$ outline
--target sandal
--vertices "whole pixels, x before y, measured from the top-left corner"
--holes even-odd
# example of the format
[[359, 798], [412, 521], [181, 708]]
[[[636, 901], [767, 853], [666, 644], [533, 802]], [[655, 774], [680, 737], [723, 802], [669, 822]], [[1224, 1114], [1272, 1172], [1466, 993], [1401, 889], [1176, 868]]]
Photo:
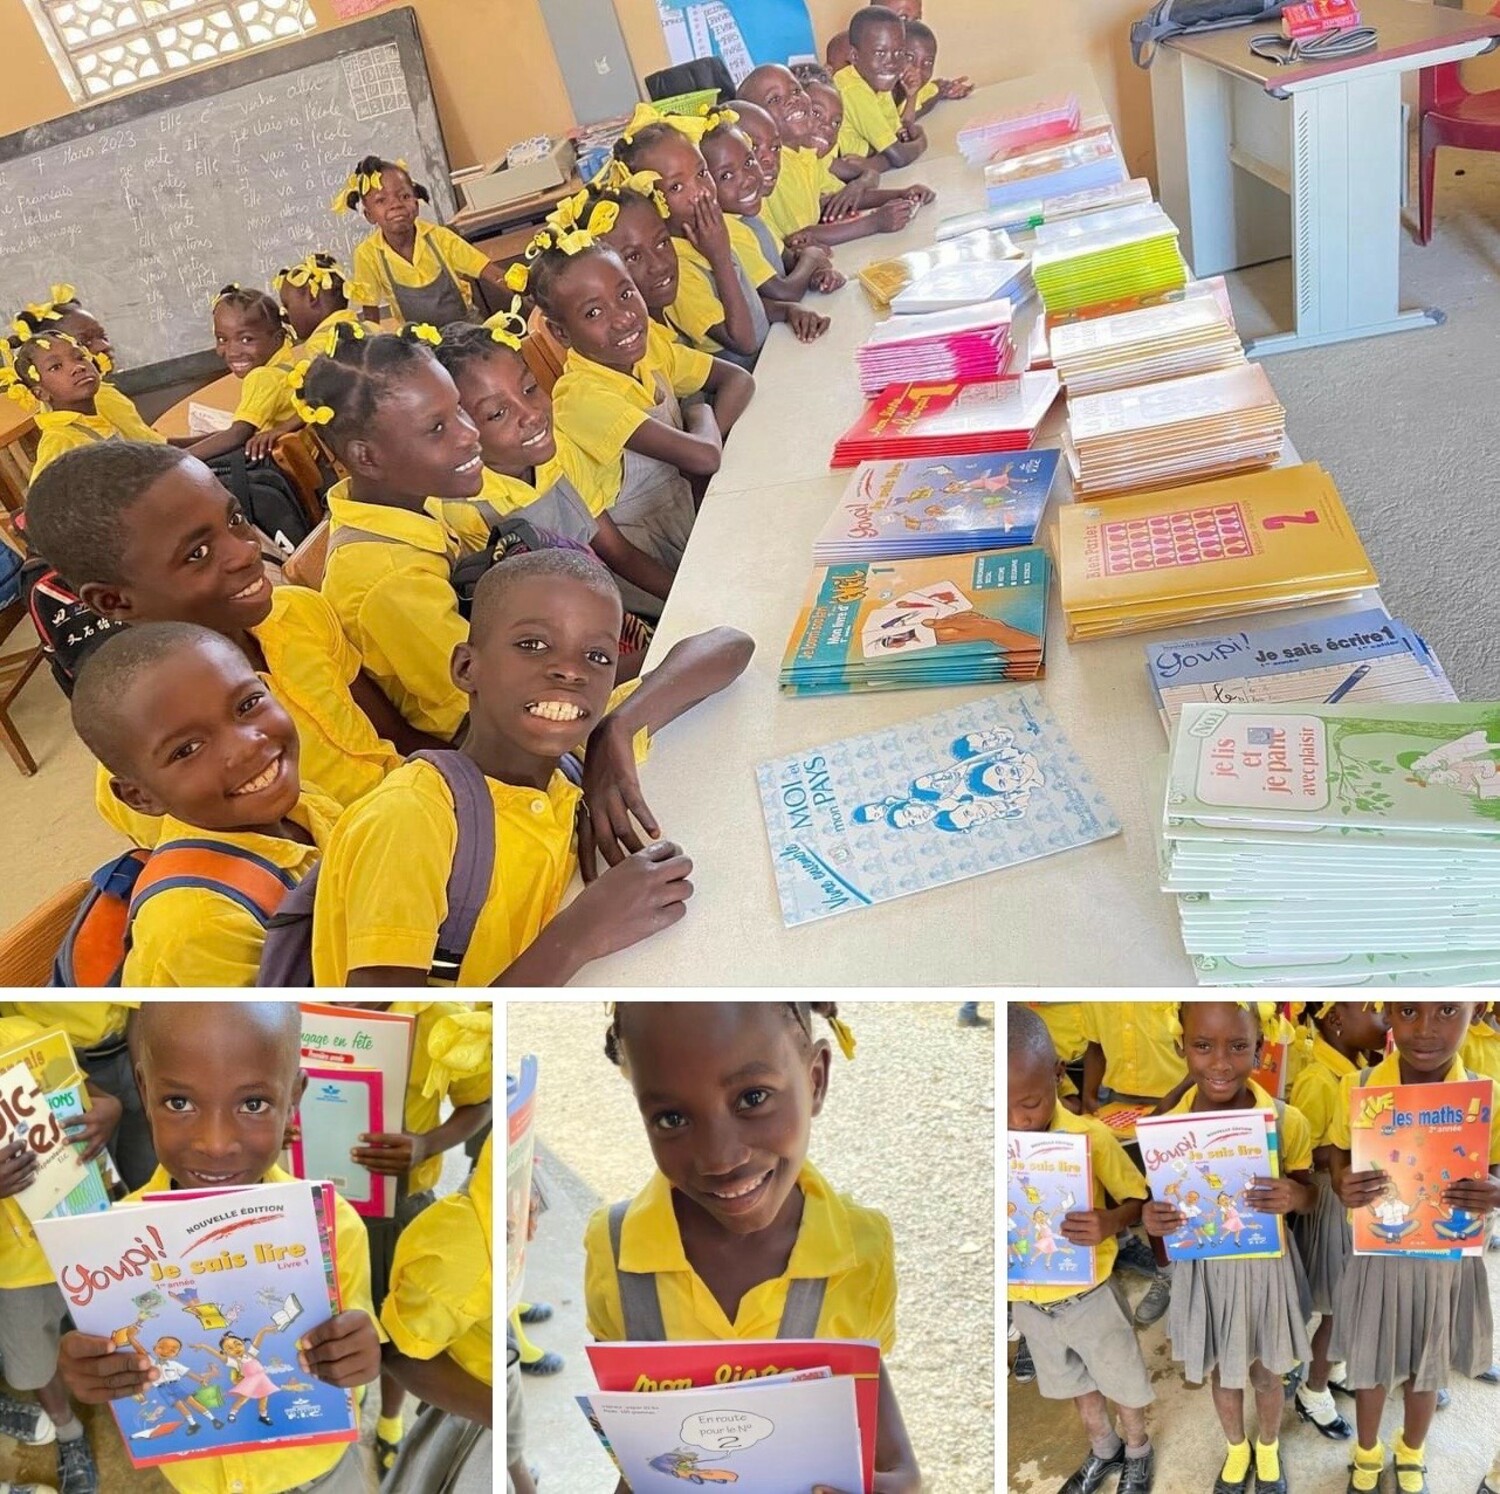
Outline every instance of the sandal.
[[[1425, 1464], [1404, 1464], [1398, 1461], [1393, 1465], [1396, 1477], [1396, 1488], [1399, 1494], [1428, 1494], [1428, 1487], [1425, 1476], [1427, 1471]], [[1418, 1475], [1421, 1479], [1420, 1487], [1415, 1490], [1407, 1489], [1400, 1481], [1402, 1473]]]
[[377, 1434], [374, 1444], [374, 1460], [379, 1479], [383, 1482], [391, 1471], [399, 1452], [399, 1443], [388, 1441]]

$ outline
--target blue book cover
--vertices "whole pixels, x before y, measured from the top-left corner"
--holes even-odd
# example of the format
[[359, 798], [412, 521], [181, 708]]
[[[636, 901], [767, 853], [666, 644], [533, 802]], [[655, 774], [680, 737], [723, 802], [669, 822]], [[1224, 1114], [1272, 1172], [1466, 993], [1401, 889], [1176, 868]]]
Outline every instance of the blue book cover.
[[820, 562], [893, 559], [1031, 544], [1056, 477], [1060, 451], [1049, 449], [964, 456], [931, 456], [861, 463], [853, 474], [838, 505], [814, 544], [814, 558]]
[[784, 921], [795, 926], [1068, 850], [1119, 833], [1119, 824], [1086, 768], [1034, 688], [1024, 686], [917, 720], [762, 763], [756, 773]]
[[1007, 1283], [1011, 1285], [1063, 1285], [1080, 1292], [1095, 1285], [1095, 1248], [1070, 1243], [1060, 1229], [1065, 1215], [1094, 1208], [1089, 1136], [1061, 1131], [1006, 1132], [1007, 1165]]

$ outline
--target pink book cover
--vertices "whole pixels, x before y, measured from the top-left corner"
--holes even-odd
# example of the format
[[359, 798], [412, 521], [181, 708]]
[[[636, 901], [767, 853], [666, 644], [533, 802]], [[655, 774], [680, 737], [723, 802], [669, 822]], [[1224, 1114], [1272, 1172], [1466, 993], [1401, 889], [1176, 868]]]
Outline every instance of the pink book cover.
[[362, 1135], [384, 1132], [383, 1075], [376, 1069], [351, 1069], [303, 1064], [308, 1083], [297, 1112], [298, 1136], [289, 1149], [294, 1174], [301, 1178], [328, 1181], [362, 1217], [389, 1217], [394, 1211], [397, 1178], [374, 1173], [352, 1161], [350, 1154]]

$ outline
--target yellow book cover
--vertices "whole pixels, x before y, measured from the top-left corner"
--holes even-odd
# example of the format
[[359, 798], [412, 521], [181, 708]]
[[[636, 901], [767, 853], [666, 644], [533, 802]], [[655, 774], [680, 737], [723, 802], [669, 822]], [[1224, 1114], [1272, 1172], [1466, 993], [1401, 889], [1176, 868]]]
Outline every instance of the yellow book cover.
[[0, 1051], [0, 1072], [23, 1062], [42, 1091], [49, 1093], [65, 1088], [79, 1081], [81, 1076], [71, 1044], [61, 1025], [46, 1029], [30, 1040]]

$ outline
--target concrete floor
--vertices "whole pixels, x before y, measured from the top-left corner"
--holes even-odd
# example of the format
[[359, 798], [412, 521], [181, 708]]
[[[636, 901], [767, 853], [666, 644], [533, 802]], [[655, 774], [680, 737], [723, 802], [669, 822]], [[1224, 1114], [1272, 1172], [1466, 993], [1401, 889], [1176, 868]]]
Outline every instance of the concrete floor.
[[[1208, 1494], [1222, 1463], [1225, 1443], [1207, 1386], [1188, 1387], [1172, 1360], [1164, 1318], [1138, 1335], [1156, 1398], [1147, 1421], [1158, 1458], [1154, 1494]], [[1071, 1403], [1043, 1400], [1034, 1382], [1022, 1386], [1007, 1378], [1008, 1494], [1053, 1494], [1086, 1457], [1088, 1444]], [[1426, 1445], [1430, 1494], [1473, 1494], [1500, 1446], [1500, 1387], [1465, 1379], [1452, 1381], [1452, 1406], [1438, 1414]], [[1324, 1439], [1287, 1407], [1280, 1428], [1284, 1464], [1293, 1494], [1338, 1494], [1345, 1489], [1354, 1443]], [[1382, 1423], [1382, 1440], [1388, 1449], [1401, 1424], [1400, 1398], [1393, 1396]], [[1489, 1256], [1491, 1308], [1500, 1324], [1500, 1256]], [[1146, 1283], [1129, 1274], [1122, 1278], [1133, 1306], [1145, 1295]], [[1353, 1400], [1335, 1397], [1341, 1414], [1353, 1424]], [[1248, 1434], [1256, 1435], [1253, 1403], [1247, 1403]], [[1385, 1489], [1394, 1490], [1394, 1479], [1387, 1470]]]

